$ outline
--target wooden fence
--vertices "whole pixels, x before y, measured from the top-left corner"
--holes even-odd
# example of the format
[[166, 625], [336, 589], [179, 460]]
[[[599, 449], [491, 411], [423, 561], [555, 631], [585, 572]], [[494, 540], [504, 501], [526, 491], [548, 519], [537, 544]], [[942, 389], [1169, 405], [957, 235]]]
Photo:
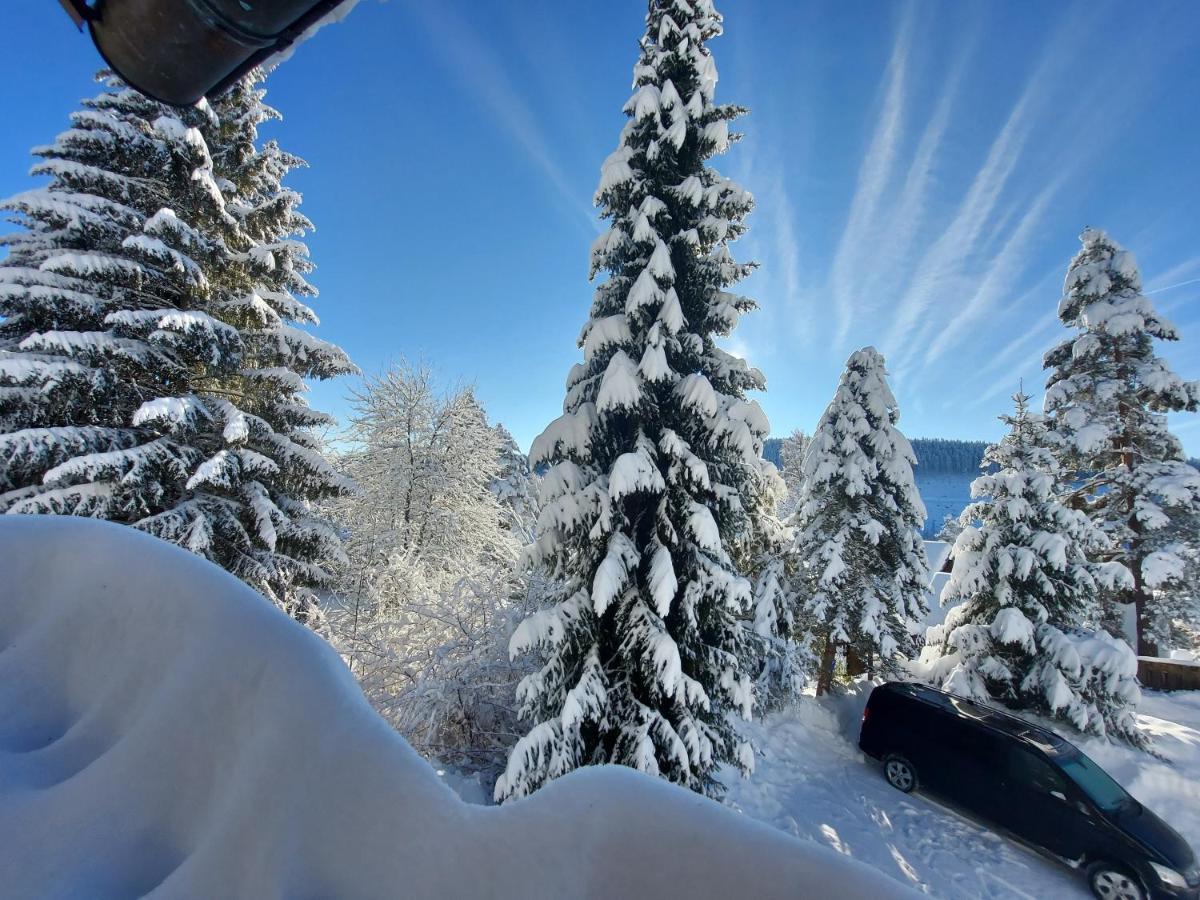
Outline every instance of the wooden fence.
[[1144, 688], [1164, 691], [1187, 690], [1200, 690], [1200, 663], [1196, 663], [1149, 657], [1138, 657], [1138, 678]]

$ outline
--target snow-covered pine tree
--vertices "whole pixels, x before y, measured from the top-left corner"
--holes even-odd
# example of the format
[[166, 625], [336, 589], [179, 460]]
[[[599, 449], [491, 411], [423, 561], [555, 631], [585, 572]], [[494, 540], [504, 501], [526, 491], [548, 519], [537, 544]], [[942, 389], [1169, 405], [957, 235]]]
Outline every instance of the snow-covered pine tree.
[[102, 76], [107, 88], [72, 115], [72, 128], [34, 152], [41, 159], [32, 172], [50, 177], [50, 184], [4, 202], [27, 228], [2, 240], [10, 249], [0, 273], [0, 455], [10, 462], [0, 472], [0, 512], [90, 515], [129, 524], [185, 547], [223, 566], [302, 620], [315, 619], [314, 587], [327, 582], [325, 563], [342, 552], [335, 532], [310, 512], [310, 502], [349, 488], [323, 459], [313, 429], [330, 421], [304, 403], [304, 378], [334, 376], [354, 369], [343, 353], [291, 324], [317, 322], [313, 312], [295, 297], [314, 293], [302, 276], [310, 268], [300, 236], [310, 225], [296, 210], [300, 197], [279, 182], [298, 161], [271, 145], [255, 150], [257, 125], [277, 114], [262, 104], [262, 93], [252, 82], [241, 85], [214, 106], [175, 111]]
[[834, 397], [826, 409], [810, 441], [804, 464], [804, 493], [793, 521], [799, 570], [788, 591], [799, 602], [798, 616], [809, 623], [821, 652], [817, 688], [820, 694], [830, 689], [838, 650], [870, 662], [885, 676], [898, 672], [897, 657], [915, 649], [911, 629], [924, 615], [929, 574], [921, 534], [926, 514], [912, 475], [916, 459], [906, 438], [896, 428], [900, 411], [887, 381], [884, 357], [871, 346], [851, 354]]
[[580, 338], [584, 360], [569, 373], [563, 412], [532, 445], [531, 463], [550, 465], [542, 484], [543, 510], [531, 559], [562, 584], [554, 603], [526, 620], [514, 636], [512, 652], [543, 651], [546, 664], [522, 681], [518, 700], [534, 727], [515, 746], [495, 793], [499, 800], [523, 796], [559, 775], [593, 762], [625, 764], [695, 790], [719, 793], [715, 770], [722, 762], [750, 767], [753, 756], [730, 722], [729, 712], [750, 713], [753, 687], [742, 653], [752, 588], [731, 560], [731, 547], [747, 529], [747, 500], [754, 495], [768, 423], [757, 403], [745, 399], [746, 391], [765, 387], [761, 373], [714, 345], [754, 303], [726, 291], [752, 268], [733, 261], [726, 246], [743, 233], [753, 198], [705, 163], [734, 139], [727, 126], [744, 110], [712, 101], [718, 74], [706, 42], [721, 33], [721, 18], [709, 0], [651, 0], [620, 145], [604, 164], [596, 200], [611, 226], [593, 245], [592, 271], [607, 270]]
[[[1118, 563], [1094, 564], [1088, 557], [1109, 547], [1107, 538], [1082, 512], [1065, 507], [1056, 496], [1059, 468], [1048, 446], [1045, 421], [1028, 410], [1028, 394], [1014, 394], [1015, 412], [1000, 417], [1010, 431], [984, 453], [983, 468], [993, 470], [975, 479], [970, 489], [975, 500], [963, 513], [964, 526], [955, 543], [952, 573], [941, 597], [943, 604], [957, 603], [944, 624], [931, 629], [922, 660], [935, 684], [959, 695], [1060, 717], [1086, 733], [1111, 734], [1142, 743], [1131, 711], [1138, 698], [1136, 660], [1127, 645], [1103, 635], [1083, 635], [1079, 631], [1097, 601], [1099, 588], [1130, 583], [1129, 572]], [[1104, 649], [1104, 653], [1089, 653], [1086, 648]]]
[[1084, 510], [1110, 536], [1114, 549], [1105, 557], [1123, 563], [1133, 575], [1133, 585], [1110, 596], [1113, 603], [1134, 605], [1138, 654], [1156, 656], [1169, 624], [1157, 599], [1181, 587], [1185, 564], [1178, 538], [1181, 522], [1200, 514], [1200, 473], [1188, 465], [1179, 442], [1168, 430], [1165, 412], [1196, 411], [1200, 402], [1200, 382], [1183, 381], [1155, 352], [1154, 342], [1179, 340], [1176, 328], [1158, 314], [1142, 291], [1140, 274], [1132, 254], [1122, 249], [1102, 231], [1088, 228], [1080, 235], [1083, 246], [1068, 269], [1058, 313], [1063, 324], [1077, 332], [1046, 354], [1044, 364], [1049, 371], [1045, 404], [1063, 468], [1075, 477], [1063, 483], [1067, 504]]

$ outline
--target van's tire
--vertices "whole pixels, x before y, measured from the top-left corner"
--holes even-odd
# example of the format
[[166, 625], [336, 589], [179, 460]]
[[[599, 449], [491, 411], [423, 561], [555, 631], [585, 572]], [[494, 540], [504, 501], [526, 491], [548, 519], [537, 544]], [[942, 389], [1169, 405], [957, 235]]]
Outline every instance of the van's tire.
[[1090, 865], [1087, 870], [1088, 882], [1094, 896], [1100, 900], [1146, 900], [1148, 895], [1138, 878], [1125, 867], [1104, 861], [1099, 861]]
[[895, 788], [905, 793], [910, 793], [918, 786], [919, 782], [916, 768], [905, 757], [895, 754], [890, 754], [884, 758], [884, 774], [887, 781]]

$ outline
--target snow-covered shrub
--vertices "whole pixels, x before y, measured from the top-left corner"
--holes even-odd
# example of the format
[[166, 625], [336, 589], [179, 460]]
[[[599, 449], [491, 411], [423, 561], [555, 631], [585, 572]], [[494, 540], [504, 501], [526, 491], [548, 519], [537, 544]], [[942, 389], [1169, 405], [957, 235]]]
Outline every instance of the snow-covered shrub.
[[810, 628], [822, 652], [816, 689], [822, 693], [830, 687], [838, 651], [855, 654], [861, 660], [873, 659], [880, 674], [897, 674], [900, 658], [916, 652], [912, 629], [924, 616], [929, 574], [921, 534], [926, 513], [913, 479], [914, 456], [906, 438], [895, 427], [899, 417], [898, 405], [887, 382], [883, 356], [870, 346], [851, 354], [835, 394], [809, 443], [804, 463], [804, 489], [801, 503], [793, 519], [798, 566], [787, 590], [798, 605], [797, 616]]
[[1155, 352], [1155, 341], [1178, 341], [1178, 329], [1158, 314], [1143, 290], [1135, 258], [1100, 230], [1088, 229], [1081, 234], [1082, 248], [1070, 264], [1058, 310], [1059, 319], [1076, 333], [1046, 354], [1044, 364], [1049, 371], [1045, 402], [1062, 468], [1074, 477], [1062, 481], [1063, 502], [1083, 510], [1112, 540], [1106, 557], [1123, 563], [1133, 579], [1110, 594], [1105, 621], [1122, 618], [1112, 605], [1131, 604], [1135, 607], [1138, 653], [1157, 656], [1158, 646], [1169, 643], [1173, 620], [1193, 616], [1197, 609], [1185, 577], [1187, 549], [1200, 547], [1200, 473], [1188, 464], [1178, 439], [1169, 432], [1165, 413], [1200, 409], [1200, 382], [1182, 380]]
[[1131, 712], [1138, 699], [1135, 656], [1127, 645], [1102, 631], [1087, 632], [1080, 630], [1096, 608], [1099, 590], [1130, 582], [1129, 573], [1119, 563], [1095, 564], [1088, 557], [1108, 549], [1107, 537], [1079, 511], [1066, 508], [1056, 497], [1058, 465], [1048, 447], [1045, 421], [1028, 411], [1028, 396], [1017, 393], [1015, 414], [1000, 417], [1011, 429], [1000, 442], [987, 448], [982, 465], [993, 470], [972, 482], [973, 502], [963, 514], [964, 527], [955, 543], [951, 576], [940, 597], [944, 605], [956, 603], [943, 624], [930, 629], [921, 661], [930, 680], [950, 692], [1062, 718], [1081, 730], [1142, 743]]
[[412, 595], [407, 603], [362, 616], [356, 626], [346, 609], [331, 619], [336, 623], [334, 642], [357, 677], [369, 702], [425, 756], [469, 773], [479, 773], [490, 786], [503, 769], [508, 752], [520, 736], [515, 697], [518, 683], [531, 669], [533, 660], [511, 658], [507, 648], [517, 625], [541, 603], [547, 587], [535, 574], [516, 579], [510, 570], [480, 571], [430, 593]]
[[[1137, 676], [1137, 658], [1128, 644], [1104, 631], [1063, 631], [1045, 622], [1035, 626], [1011, 608], [1002, 611], [990, 625], [970, 623], [966, 605], [949, 610], [945, 623], [928, 629], [926, 648], [915, 671], [927, 680], [952, 693], [985, 702], [998, 702], [1013, 709], [1029, 711], [1063, 720], [1081, 732], [1122, 740], [1139, 747], [1148, 747], [1148, 737], [1138, 728], [1135, 713], [1141, 694]], [[1004, 659], [1016, 650], [1026, 658], [1028, 668], [1018, 673]], [[993, 691], [988, 685], [1002, 682], [1006, 688]]]

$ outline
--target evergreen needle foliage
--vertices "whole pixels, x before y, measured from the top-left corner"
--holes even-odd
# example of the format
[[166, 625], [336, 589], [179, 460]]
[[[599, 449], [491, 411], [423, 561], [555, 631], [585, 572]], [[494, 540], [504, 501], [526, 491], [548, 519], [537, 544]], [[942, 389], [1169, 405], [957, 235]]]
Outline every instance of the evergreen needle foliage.
[[721, 19], [709, 0], [651, 0], [620, 145], [604, 164], [596, 200], [611, 225], [592, 248], [592, 272], [606, 271], [580, 338], [584, 359], [569, 373], [563, 414], [532, 444], [531, 463], [549, 467], [544, 479], [539, 536], [530, 557], [561, 584], [554, 601], [527, 619], [515, 633], [511, 649], [544, 653], [544, 664], [522, 681], [517, 698], [533, 728], [515, 746], [495, 793], [499, 800], [522, 796], [576, 767], [596, 763], [622, 763], [704, 793], [720, 793], [715, 769], [724, 762], [750, 767], [753, 755], [735, 731], [729, 713], [749, 715], [753, 697], [743, 620], [751, 615], [751, 587], [731, 555], [740, 541], [750, 540], [766, 465], [760, 458], [768, 420], [745, 392], [765, 386], [760, 372], [714, 345], [754, 303], [727, 290], [752, 268], [733, 261], [726, 246], [744, 232], [751, 196], [705, 163], [730, 144], [729, 123], [744, 110], [712, 101], [718, 75], [707, 42], [721, 33]]
[[50, 146], [36, 148], [34, 173], [50, 177], [48, 185], [3, 201], [26, 229], [0, 239], [11, 251], [0, 267], [0, 455], [10, 462], [0, 469], [0, 512], [86, 515], [122, 522], [176, 543], [228, 569], [303, 621], [316, 621], [315, 588], [328, 581], [327, 563], [342, 558], [334, 530], [312, 513], [311, 503], [350, 489], [323, 458], [315, 429], [331, 421], [304, 402], [305, 378], [327, 378], [355, 370], [343, 352], [297, 326], [318, 321], [302, 299], [316, 294], [304, 277], [312, 267], [301, 238], [311, 225], [298, 209], [300, 197], [280, 182], [300, 161], [270, 142], [258, 147], [258, 126], [279, 115], [262, 103], [261, 75], [250, 77], [217, 102], [176, 111], [101, 75], [106, 89], [71, 116], [73, 125]]

